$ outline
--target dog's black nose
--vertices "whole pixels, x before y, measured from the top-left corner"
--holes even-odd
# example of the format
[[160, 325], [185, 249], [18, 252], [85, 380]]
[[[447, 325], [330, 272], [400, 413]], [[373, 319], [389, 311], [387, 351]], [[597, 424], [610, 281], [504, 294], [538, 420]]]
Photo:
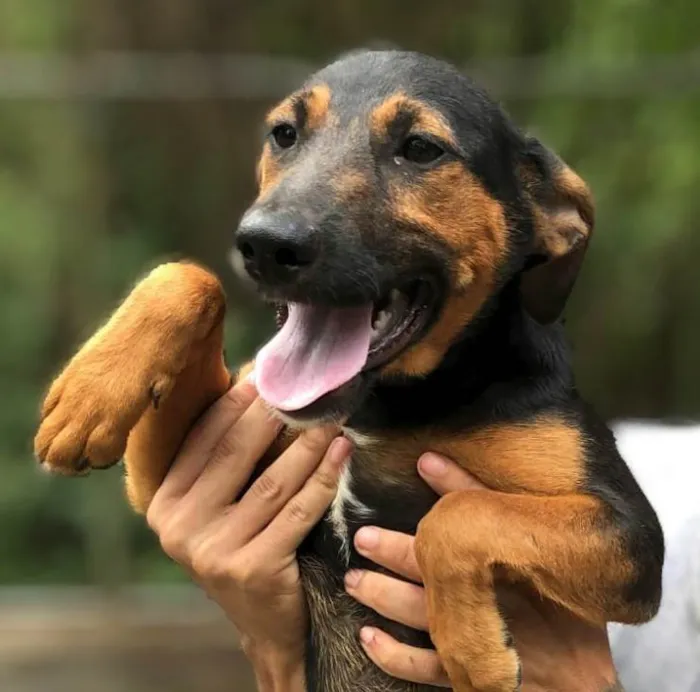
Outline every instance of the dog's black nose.
[[300, 218], [282, 214], [267, 214], [256, 212], [243, 220], [236, 234], [236, 245], [242, 257], [245, 268], [249, 275], [256, 280], [275, 285], [290, 283], [298, 279], [301, 274], [312, 266], [318, 257], [317, 230], [307, 222]]

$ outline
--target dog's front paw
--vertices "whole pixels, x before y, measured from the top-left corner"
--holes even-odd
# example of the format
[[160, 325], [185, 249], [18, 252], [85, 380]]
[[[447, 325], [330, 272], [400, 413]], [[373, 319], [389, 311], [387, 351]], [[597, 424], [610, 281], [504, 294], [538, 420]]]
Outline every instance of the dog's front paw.
[[137, 286], [104, 327], [91, 338], [72, 360], [51, 387], [43, 406], [40, 426], [35, 438], [35, 455], [47, 470], [68, 475], [81, 475], [93, 468], [106, 468], [116, 463], [123, 457], [130, 433], [150, 405], [156, 408], [168, 395], [188, 363], [213, 353], [208, 336], [216, 334], [213, 345], [220, 346], [220, 330], [213, 332], [222, 321], [226, 302], [217, 278], [196, 265], [172, 263], [159, 266]]
[[43, 467], [52, 472], [68, 475], [85, 475], [92, 469], [111, 467], [123, 457], [129, 433], [136, 424], [148, 405], [157, 406], [159, 400], [172, 385], [172, 376], [164, 373], [152, 374], [135, 357], [124, 360], [113, 353], [107, 337], [103, 343], [88, 344], [71, 362], [51, 387], [43, 406], [41, 423], [35, 438], [35, 454]]
[[504, 644], [493, 650], [486, 650], [480, 645], [484, 642], [475, 643], [462, 641], [465, 625], [462, 621], [461, 631], [449, 633], [446, 637], [432, 637], [455, 692], [520, 692], [522, 679], [521, 662], [514, 647]]
[[455, 692], [519, 692], [521, 688], [521, 664], [510, 635], [497, 609], [493, 607], [486, 592], [478, 593], [477, 581], [475, 591], [467, 596], [464, 584], [457, 588], [438, 583], [432, 582], [426, 588], [431, 636]]

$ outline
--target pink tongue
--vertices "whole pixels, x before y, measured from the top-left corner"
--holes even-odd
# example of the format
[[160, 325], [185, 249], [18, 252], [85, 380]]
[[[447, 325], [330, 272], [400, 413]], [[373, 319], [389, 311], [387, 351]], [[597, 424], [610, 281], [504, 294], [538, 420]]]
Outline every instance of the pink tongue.
[[359, 307], [337, 309], [291, 303], [288, 307], [289, 315], [282, 329], [258, 353], [255, 365], [256, 384], [261, 397], [276, 409], [291, 411], [303, 408], [349, 381], [361, 371], [368, 357], [371, 335], [372, 303]]

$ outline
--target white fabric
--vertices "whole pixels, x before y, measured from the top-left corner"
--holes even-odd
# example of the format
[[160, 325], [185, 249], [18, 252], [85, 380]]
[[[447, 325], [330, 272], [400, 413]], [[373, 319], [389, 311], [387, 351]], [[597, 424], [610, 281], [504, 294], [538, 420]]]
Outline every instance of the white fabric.
[[660, 612], [652, 622], [638, 627], [611, 625], [609, 629], [613, 654], [625, 692], [700, 692], [700, 425], [674, 426], [648, 423], [626, 422], [614, 426], [620, 451], [657, 512], [665, 533], [666, 555], [664, 570], [664, 590]]

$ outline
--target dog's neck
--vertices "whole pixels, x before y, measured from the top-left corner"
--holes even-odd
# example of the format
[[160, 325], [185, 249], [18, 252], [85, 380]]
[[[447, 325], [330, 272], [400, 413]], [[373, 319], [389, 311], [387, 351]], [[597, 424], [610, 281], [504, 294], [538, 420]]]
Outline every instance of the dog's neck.
[[434, 423], [449, 424], [449, 418], [459, 412], [459, 421], [464, 421], [464, 410], [471, 410], [475, 424], [481, 418], [505, 418], [518, 413], [519, 403], [525, 396], [530, 410], [538, 409], [536, 398], [539, 394], [543, 405], [560, 391], [573, 389], [566, 338], [561, 324], [539, 325], [523, 311], [518, 298], [517, 287], [513, 284], [506, 287], [485, 306], [449, 350], [438, 369], [425, 378], [409, 378], [378, 383], [358, 412], [351, 418], [350, 425], [356, 430], [369, 432], [389, 428], [414, 427]]

